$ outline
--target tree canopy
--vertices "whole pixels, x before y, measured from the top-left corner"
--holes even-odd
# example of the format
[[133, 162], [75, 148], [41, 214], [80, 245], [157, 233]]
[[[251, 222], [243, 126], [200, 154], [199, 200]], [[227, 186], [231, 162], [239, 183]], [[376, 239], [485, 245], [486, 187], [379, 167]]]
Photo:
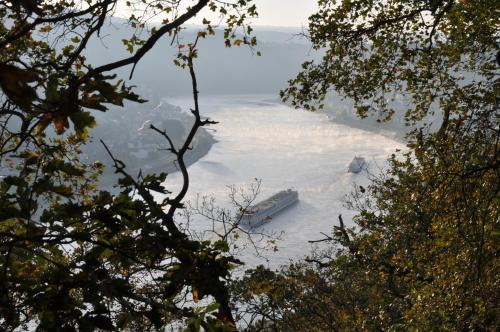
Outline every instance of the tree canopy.
[[354, 99], [357, 113], [362, 116], [370, 112], [377, 112], [383, 117], [389, 117], [396, 111], [391, 104], [397, 94], [406, 97], [407, 107], [404, 111], [409, 122], [421, 120], [431, 112], [443, 113], [446, 124], [451, 112], [456, 114], [472, 112], [466, 102], [470, 99], [481, 99], [485, 107], [495, 107], [495, 99], [492, 92], [498, 66], [496, 55], [498, 51], [498, 3], [490, 0], [471, 1], [435, 0], [392, 1], [388, 4], [381, 1], [343, 1], [325, 0], [319, 2], [319, 11], [310, 17], [309, 36], [316, 50], [326, 50], [322, 60], [318, 63], [311, 61], [303, 64], [303, 70], [282, 93], [283, 98], [299, 108], [316, 109], [331, 88], [343, 96]]
[[[351, 331], [355, 330], [422, 331], [496, 331], [500, 325], [497, 299], [500, 288], [499, 269], [500, 154], [499, 79], [498, 45], [500, 8], [498, 1], [376, 1], [347, 1], [319, 0], [319, 11], [310, 17], [309, 35], [315, 48], [324, 51], [322, 62], [305, 62], [302, 71], [282, 93], [283, 99], [295, 106], [313, 110], [321, 108], [324, 97], [335, 91], [344, 97], [353, 99], [357, 113], [362, 117], [373, 111], [385, 120], [396, 112], [404, 112], [408, 123], [415, 124], [417, 129], [408, 136], [408, 148], [392, 155], [384, 174], [374, 175], [368, 188], [356, 186], [347, 206], [359, 212], [354, 219], [355, 227], [347, 227], [341, 218], [330, 236], [314, 242], [327, 242], [329, 247], [317, 251], [304, 261], [292, 264], [277, 272], [259, 268], [249, 271], [242, 281], [233, 286], [243, 317], [249, 318], [248, 331]], [[407, 107], [399, 110], [392, 101], [398, 95], [406, 99]], [[434, 131], [429, 125], [434, 122], [439, 124]]]
[[[163, 1], [0, 1], [0, 162], [2, 173], [0, 184], [0, 330], [32, 329], [40, 331], [146, 330], [163, 329], [177, 322], [191, 330], [233, 330], [235, 322], [229, 306], [229, 296], [226, 285], [230, 269], [239, 262], [229, 254], [225, 241], [199, 241], [188, 236], [175, 220], [175, 212], [181, 207], [190, 182], [183, 158], [198, 129], [215, 122], [201, 118], [194, 64], [199, 40], [215, 33], [216, 25], [205, 18], [195, 40], [182, 45], [178, 38], [186, 22], [205, 11], [214, 13], [221, 19], [225, 46], [257, 43], [245, 19], [256, 15], [256, 7], [249, 1], [185, 0]], [[187, 70], [192, 80], [194, 123], [183, 143], [175, 147], [166, 132], [152, 124], [150, 128], [165, 138], [166, 152], [175, 154], [183, 176], [182, 190], [174, 195], [163, 187], [167, 174], [140, 174], [136, 177], [127, 173], [126, 165], [102, 142], [114, 165], [115, 172], [121, 176], [118, 192], [111, 193], [98, 187], [96, 181], [104, 166], [99, 163], [89, 165], [80, 160], [80, 148], [88, 139], [88, 129], [97, 125], [92, 112], [106, 112], [109, 105], [123, 106], [126, 100], [141, 103], [145, 101], [113, 71], [129, 65], [131, 77], [136, 65], [158, 40], [169, 37], [179, 52], [173, 63]], [[123, 43], [130, 56], [101, 64], [89, 63], [83, 54], [91, 39], [102, 38], [101, 31], [120, 6], [128, 15], [126, 22], [132, 33]], [[167, 198], [160, 202], [153, 199], [152, 191], [165, 194]], [[147, 25], [153, 17], [159, 24]]]

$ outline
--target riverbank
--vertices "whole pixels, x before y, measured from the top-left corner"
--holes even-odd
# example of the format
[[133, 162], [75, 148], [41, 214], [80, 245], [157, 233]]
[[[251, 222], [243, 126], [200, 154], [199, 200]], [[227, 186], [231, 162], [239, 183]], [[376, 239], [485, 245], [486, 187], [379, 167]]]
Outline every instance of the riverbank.
[[[167, 133], [176, 147], [182, 146], [191, 129], [194, 119], [192, 114], [177, 106], [161, 101], [154, 107], [145, 106], [140, 108], [128, 109], [124, 112], [112, 110], [107, 118], [98, 119], [99, 126], [92, 133], [93, 143], [86, 146], [84, 152], [89, 162], [100, 161], [106, 165], [104, 173], [100, 179], [100, 186], [105, 189], [113, 191], [119, 177], [114, 171], [111, 159], [98, 140], [103, 140], [112, 152], [114, 157], [122, 161], [127, 166], [126, 171], [133, 176], [164, 172], [169, 174], [178, 172], [177, 157], [168, 150], [169, 144], [165, 138], [156, 132], [150, 129], [150, 125], [154, 125]], [[185, 163], [189, 166], [205, 156], [216, 142], [212, 134], [205, 128], [199, 128], [189, 149], [184, 156]]]

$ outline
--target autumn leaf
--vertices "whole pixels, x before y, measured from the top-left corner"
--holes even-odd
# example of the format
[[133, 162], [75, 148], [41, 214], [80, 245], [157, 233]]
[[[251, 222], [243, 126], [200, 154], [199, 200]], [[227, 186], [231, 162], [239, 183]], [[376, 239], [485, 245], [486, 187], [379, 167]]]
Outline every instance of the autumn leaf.
[[54, 113], [45, 113], [42, 118], [37, 125], [37, 131], [38, 133], [42, 133], [50, 123], [52, 123], [54, 115]]
[[69, 127], [69, 123], [67, 117], [65, 116], [60, 116], [55, 119], [54, 124], [56, 131], [57, 134], [62, 134], [65, 130], [65, 129]]
[[193, 299], [195, 303], [198, 303], [199, 301], [199, 292], [197, 288], [195, 287], [194, 286], [192, 292], [193, 295]]

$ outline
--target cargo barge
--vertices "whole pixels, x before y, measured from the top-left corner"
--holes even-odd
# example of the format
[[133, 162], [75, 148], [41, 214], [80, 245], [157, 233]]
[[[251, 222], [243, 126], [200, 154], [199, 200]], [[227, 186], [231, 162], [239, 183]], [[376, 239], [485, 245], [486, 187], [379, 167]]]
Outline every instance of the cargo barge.
[[279, 192], [272, 196], [254, 205], [248, 207], [240, 216], [239, 224], [252, 228], [258, 227], [271, 220], [272, 216], [296, 202], [298, 201], [298, 192], [292, 189], [288, 189]]

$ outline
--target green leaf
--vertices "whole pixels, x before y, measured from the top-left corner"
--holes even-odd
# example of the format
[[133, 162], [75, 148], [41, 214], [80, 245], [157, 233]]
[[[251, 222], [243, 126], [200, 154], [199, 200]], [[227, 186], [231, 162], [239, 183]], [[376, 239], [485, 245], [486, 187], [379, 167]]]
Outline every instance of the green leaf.
[[87, 138], [88, 136], [88, 128], [94, 128], [96, 124], [94, 117], [88, 112], [84, 111], [81, 111], [70, 114], [70, 118], [73, 123], [75, 131], [79, 137], [83, 138]]
[[53, 103], [57, 102], [60, 98], [60, 96], [58, 90], [58, 79], [56, 75], [50, 75], [47, 84], [46, 94], [46, 98], [47, 102], [52, 103]]

